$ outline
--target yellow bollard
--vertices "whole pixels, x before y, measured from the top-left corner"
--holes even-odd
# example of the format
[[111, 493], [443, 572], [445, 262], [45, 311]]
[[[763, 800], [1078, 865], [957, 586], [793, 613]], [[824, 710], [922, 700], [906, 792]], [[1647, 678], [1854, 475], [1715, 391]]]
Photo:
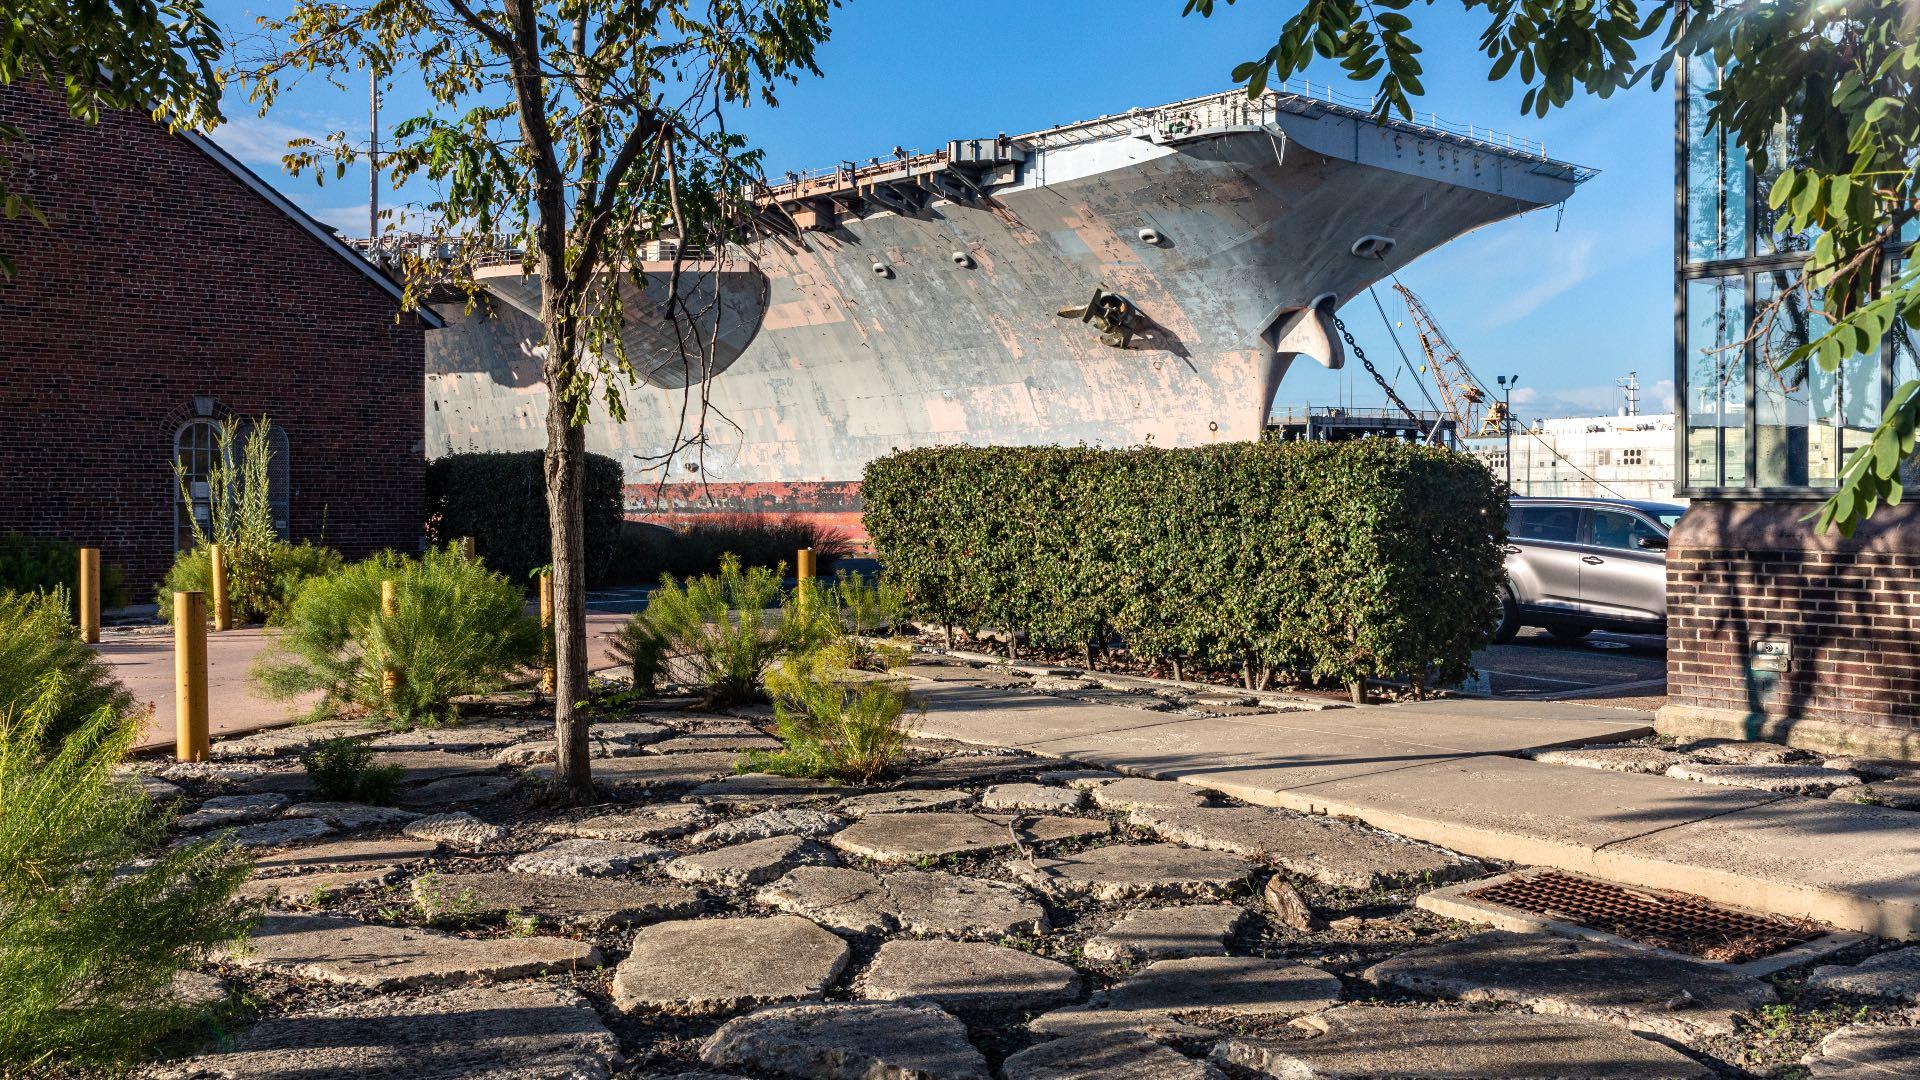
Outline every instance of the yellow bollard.
[[176, 756], [179, 761], [204, 761], [209, 753], [208, 668], [205, 616], [205, 593], [198, 591], [180, 591], [174, 594], [175, 673], [176, 683]]
[[227, 572], [224, 547], [220, 544], [212, 544], [210, 550], [212, 599], [213, 599], [214, 630], [221, 633], [231, 628], [232, 613], [228, 590]]
[[470, 535], [459, 539], [459, 550], [464, 559], [470, 561], [477, 559], [477, 546], [475, 538]]
[[[390, 579], [381, 581], [381, 614], [383, 619], [397, 617], [397, 590], [394, 582]], [[401, 684], [401, 674], [396, 668], [388, 667], [382, 670], [382, 691], [385, 698], [390, 699], [394, 696]]]
[[815, 555], [811, 547], [798, 549], [796, 564], [796, 590], [795, 594], [798, 605], [805, 607], [810, 591], [810, 583], [816, 575]]
[[78, 553], [78, 581], [77, 598], [79, 629], [82, 641], [89, 644], [98, 643], [100, 639], [101, 614], [100, 549], [82, 547]]
[[538, 578], [539, 616], [541, 629], [542, 651], [541, 692], [549, 695], [553, 693], [556, 681], [553, 633], [555, 607], [552, 576], [550, 571], [543, 571]]

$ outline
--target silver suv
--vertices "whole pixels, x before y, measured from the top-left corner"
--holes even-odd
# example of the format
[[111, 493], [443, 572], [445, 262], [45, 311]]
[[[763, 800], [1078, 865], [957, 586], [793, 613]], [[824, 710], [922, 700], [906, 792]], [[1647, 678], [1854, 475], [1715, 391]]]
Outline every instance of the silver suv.
[[1505, 563], [1509, 580], [1503, 596], [1503, 614], [1493, 636], [1496, 642], [1510, 641], [1523, 625], [1541, 626], [1562, 641], [1577, 641], [1594, 630], [1659, 634], [1666, 632], [1666, 580], [1664, 564], [1669, 532], [1687, 508], [1681, 504], [1608, 499], [1513, 498], [1510, 505]]

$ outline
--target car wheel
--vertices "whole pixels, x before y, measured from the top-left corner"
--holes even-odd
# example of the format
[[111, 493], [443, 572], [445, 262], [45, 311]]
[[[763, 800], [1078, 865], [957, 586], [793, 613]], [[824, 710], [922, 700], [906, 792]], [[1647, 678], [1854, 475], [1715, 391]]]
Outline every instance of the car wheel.
[[1511, 593], [1503, 588], [1501, 595], [1501, 615], [1492, 632], [1492, 642], [1500, 644], [1511, 642], [1521, 628], [1520, 613]]
[[1559, 624], [1547, 626], [1547, 630], [1555, 640], [1566, 643], [1572, 643], [1581, 641], [1593, 631], [1588, 627]]

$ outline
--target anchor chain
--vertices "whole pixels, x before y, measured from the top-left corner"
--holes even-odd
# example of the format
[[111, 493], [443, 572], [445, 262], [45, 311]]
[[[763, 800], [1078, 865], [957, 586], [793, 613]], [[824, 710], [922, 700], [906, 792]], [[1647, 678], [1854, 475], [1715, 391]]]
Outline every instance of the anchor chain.
[[1417, 424], [1421, 422], [1421, 417], [1410, 408], [1378, 371], [1369, 359], [1341, 318], [1335, 314], [1332, 319], [1348, 347], [1392, 403], [1409, 419]]

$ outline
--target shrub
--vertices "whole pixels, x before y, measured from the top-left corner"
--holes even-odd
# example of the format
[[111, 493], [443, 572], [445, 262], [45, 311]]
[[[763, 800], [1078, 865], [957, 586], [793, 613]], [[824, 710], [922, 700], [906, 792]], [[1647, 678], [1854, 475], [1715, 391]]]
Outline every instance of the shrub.
[[[0, 719], [22, 713], [31, 703], [40, 702], [56, 711], [45, 718], [44, 731], [56, 744], [104, 708], [117, 713], [131, 711], [135, 701], [116, 680], [109, 665], [80, 640], [68, 613], [68, 601], [62, 589], [48, 594], [0, 593]], [[59, 677], [64, 689], [57, 698], [46, 698], [41, 683], [48, 677]]]
[[[229, 573], [229, 601], [237, 621], [278, 623], [284, 619], [295, 595], [307, 580], [335, 572], [344, 564], [341, 555], [334, 550], [305, 541], [295, 544], [274, 541], [265, 548], [265, 574], [237, 577]], [[177, 591], [202, 591], [212, 596], [211, 550], [203, 545], [179, 554], [163, 580], [156, 596], [160, 617], [171, 623], [173, 594]], [[210, 604], [207, 613], [209, 620], [213, 614]]]
[[141, 792], [113, 775], [140, 728], [138, 717], [111, 704], [93, 708], [62, 740], [51, 740], [55, 724], [76, 714], [89, 693], [54, 666], [42, 674], [32, 695], [0, 708], [0, 1072], [46, 1064], [104, 1065], [125, 1060], [184, 1019], [166, 991], [173, 974], [246, 929], [250, 908], [232, 896], [251, 868], [233, 848], [215, 841], [166, 846], [169, 811], [153, 807]]
[[391, 802], [395, 790], [404, 774], [404, 768], [397, 764], [373, 765], [373, 748], [349, 736], [309, 741], [298, 753], [298, 760], [318, 790], [332, 800], [385, 805]]
[[683, 585], [668, 577], [650, 597], [648, 606], [639, 617], [645, 627], [666, 643], [671, 665], [687, 674], [684, 681], [704, 688], [709, 706], [764, 700], [763, 675], [777, 657], [822, 644], [819, 622], [798, 605], [784, 605], [770, 627], [765, 612], [780, 600], [782, 567], [743, 569], [737, 556], [724, 556], [719, 574], [688, 579]]
[[[68, 596], [78, 596], [78, 545], [57, 540], [7, 533], [0, 535], [0, 590], [19, 593], [44, 592], [65, 589]], [[121, 567], [103, 562], [100, 571], [103, 609], [126, 606], [130, 599]]]
[[610, 650], [617, 659], [630, 666], [632, 672], [631, 691], [643, 694], [652, 693], [667, 670], [669, 644], [665, 638], [652, 624], [644, 614], [635, 614], [611, 637]]
[[[275, 527], [271, 495], [271, 425], [264, 416], [250, 425], [244, 441], [240, 438], [238, 418], [224, 420], [214, 438], [213, 463], [207, 478], [208, 519], [204, 523], [196, 516], [189, 516], [194, 543], [189, 555], [198, 557], [183, 568], [178, 558], [155, 600], [165, 618], [172, 620], [171, 600], [177, 571], [180, 581], [195, 580], [205, 589], [211, 580], [209, 545], [220, 544], [225, 554], [228, 598], [237, 620], [253, 622], [264, 615], [273, 575], [271, 565], [273, 549], [282, 544]], [[180, 499], [191, 506], [190, 482], [183, 463], [174, 463]]]
[[[546, 485], [542, 452], [452, 454], [429, 462], [426, 470], [427, 531], [432, 543], [444, 545], [472, 536], [480, 558], [515, 582], [525, 582], [534, 571], [553, 562], [546, 499]], [[604, 455], [586, 454], [583, 483], [584, 552], [587, 581], [604, 581], [623, 522], [624, 481], [620, 462]]]
[[819, 571], [827, 572], [833, 563], [852, 554], [855, 548], [845, 532], [799, 515], [781, 516], [731, 514], [708, 517], [677, 529], [631, 521], [622, 528], [609, 572], [609, 581], [628, 584], [652, 584], [666, 574], [681, 578], [718, 572], [723, 555], [736, 555], [744, 568], [789, 566], [799, 548], [812, 547]]
[[766, 679], [774, 704], [778, 735], [785, 746], [779, 751], [745, 754], [736, 771], [858, 782], [870, 782], [888, 771], [899, 756], [908, 736], [901, 721], [911, 700], [901, 685], [892, 680], [850, 680], [831, 676], [825, 662], [816, 656], [796, 656]]
[[[448, 548], [412, 560], [387, 551], [307, 583], [297, 595], [286, 618], [286, 629], [254, 665], [254, 678], [270, 696], [284, 700], [317, 691], [324, 697], [315, 710], [317, 717], [351, 711], [382, 715], [401, 725], [439, 722], [450, 717], [453, 697], [499, 689], [538, 655], [539, 632], [536, 620], [527, 615], [521, 586]], [[391, 618], [380, 615], [381, 581], [395, 581], [398, 613]], [[382, 671], [390, 668], [400, 673], [399, 685], [390, 698], [383, 690]]]
[[869, 582], [859, 574], [842, 573], [831, 586], [815, 582], [800, 582], [794, 600], [805, 597], [808, 614], [817, 614], [824, 624], [810, 629], [810, 638], [825, 642], [816, 649], [819, 660], [829, 665], [855, 670], [884, 671], [903, 663], [909, 656], [905, 649], [872, 642], [871, 636], [895, 627], [904, 617], [907, 602], [901, 590], [888, 581]]
[[1304, 677], [1357, 685], [1368, 679], [1453, 682], [1471, 674], [1470, 656], [1496, 620], [1505, 506], [1487, 470], [1465, 455], [1386, 439], [1337, 443], [1233, 444], [1186, 450], [950, 447], [905, 451], [869, 464], [862, 490], [869, 536], [888, 577], [906, 591], [916, 612], [949, 625], [1022, 630], [1041, 647], [1080, 648], [1116, 632], [1142, 657], [1220, 668], [1290, 668]]

